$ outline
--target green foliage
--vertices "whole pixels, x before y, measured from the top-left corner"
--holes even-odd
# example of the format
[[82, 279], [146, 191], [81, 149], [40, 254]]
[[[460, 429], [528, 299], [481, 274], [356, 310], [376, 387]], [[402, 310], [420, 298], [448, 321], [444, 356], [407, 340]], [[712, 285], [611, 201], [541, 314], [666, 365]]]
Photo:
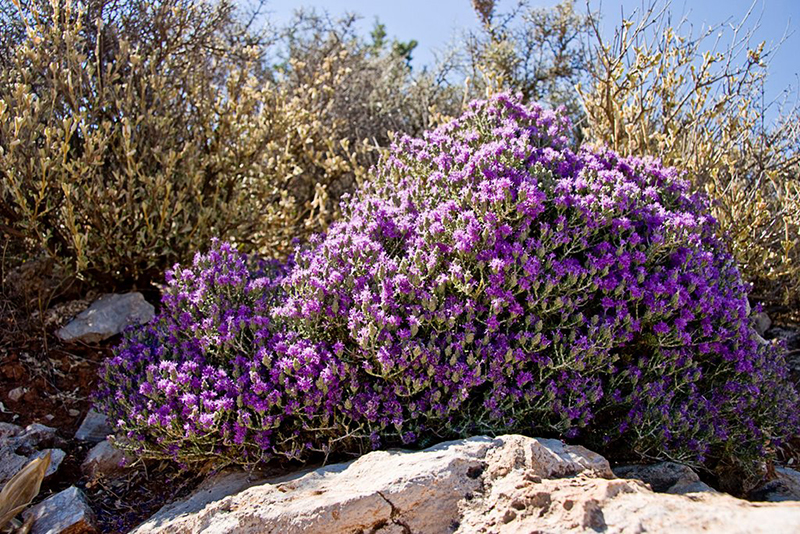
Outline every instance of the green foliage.
[[[397, 56], [403, 58], [409, 67], [412, 59], [412, 52], [418, 45], [418, 41], [413, 39], [405, 42], [393, 40], [391, 44], [392, 53]], [[386, 36], [387, 36], [385, 24], [381, 23], [376, 19], [374, 27], [370, 34], [372, 41], [372, 48], [377, 52], [382, 51], [387, 45]]]

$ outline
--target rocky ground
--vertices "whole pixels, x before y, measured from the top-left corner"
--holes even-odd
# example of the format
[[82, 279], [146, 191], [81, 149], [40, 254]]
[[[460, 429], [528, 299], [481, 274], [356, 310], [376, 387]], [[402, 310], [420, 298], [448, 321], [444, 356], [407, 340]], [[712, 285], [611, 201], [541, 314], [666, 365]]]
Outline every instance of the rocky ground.
[[[20, 468], [32, 459], [51, 449], [52, 464], [35, 503], [53, 498], [48, 506], [56, 511], [50, 515], [72, 517], [76, 524], [102, 532], [127, 532], [177, 495], [185, 494], [200, 481], [194, 475], [178, 472], [170, 466], [157, 463], [119, 470], [120, 453], [111, 448], [107, 440], [108, 424], [92, 410], [90, 396], [96, 384], [98, 364], [111, 353], [111, 347], [119, 340], [119, 333], [128, 323], [145, 320], [152, 316], [153, 309], [138, 293], [132, 297], [110, 299], [113, 310], [107, 309], [102, 300], [92, 308], [96, 295], [89, 294], [87, 299], [72, 300], [50, 308], [41, 317], [36, 313], [5, 310], [0, 316], [0, 488]], [[54, 532], [60, 531], [43, 520], [33, 531]], [[83, 314], [76, 322], [72, 318]]]
[[[614, 466], [586, 449], [553, 441], [511, 436], [462, 440], [418, 452], [375, 452], [349, 463], [337, 464], [287, 475], [293, 468], [282, 467], [284, 477], [231, 472], [215, 474], [203, 482], [203, 476], [179, 472], [170, 464], [152, 463], [123, 467], [123, 456], [105, 439], [110, 430], [104, 418], [91, 409], [90, 395], [97, 380], [96, 370], [126, 325], [149, 320], [154, 310], [138, 292], [69, 301], [25, 322], [6, 312], [0, 320], [0, 487], [31, 460], [50, 452], [51, 464], [37, 499], [22, 518], [31, 517], [34, 533], [128, 532], [146, 520], [136, 532], [190, 532], [213, 527], [214, 532], [263, 532], [266, 524], [276, 532], [585, 532], [699, 531], [762, 532], [800, 531], [800, 502], [775, 505], [756, 504], [716, 492], [688, 467], [667, 463], [650, 466]], [[793, 470], [800, 447], [791, 445], [780, 451], [781, 465], [772, 466], [767, 480], [747, 496], [758, 501], [800, 501], [800, 473]], [[755, 316], [753, 327], [763, 338], [784, 340], [796, 382], [800, 382], [800, 329], [785, 325], [773, 325], [765, 313]]]
[[800, 502], [752, 503], [719, 493], [701, 482], [689, 468], [667, 463], [646, 468], [630, 467], [613, 471], [606, 459], [580, 446], [565, 445], [562, 441], [510, 435], [496, 438], [479, 437], [444, 443], [420, 452], [376, 451], [352, 461], [270, 480], [251, 480], [245, 472], [226, 472], [208, 480], [189, 497], [167, 506], [133, 532], [137, 534], [187, 533], [191, 532], [300, 534], [305, 532], [405, 534], [471, 533], [650, 532], [672, 533], [685, 532], [764, 533], [795, 532], [800, 528]]

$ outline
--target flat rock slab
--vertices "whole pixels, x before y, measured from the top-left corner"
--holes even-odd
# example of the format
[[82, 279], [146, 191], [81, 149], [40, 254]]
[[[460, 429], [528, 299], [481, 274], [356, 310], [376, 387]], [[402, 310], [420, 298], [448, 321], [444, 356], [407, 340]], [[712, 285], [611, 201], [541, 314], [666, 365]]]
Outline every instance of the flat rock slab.
[[76, 440], [88, 441], [98, 443], [106, 439], [109, 435], [113, 433], [112, 429], [107, 420], [106, 416], [93, 409], [90, 409], [81, 424], [75, 435]]
[[58, 330], [56, 334], [62, 341], [71, 342], [97, 343], [120, 333], [128, 326], [145, 324], [153, 318], [155, 310], [153, 306], [146, 301], [141, 293], [133, 292], [122, 294], [104, 294], [65, 326]]
[[459, 503], [477, 495], [487, 480], [527, 465], [530, 471], [547, 476], [570, 476], [587, 470], [597, 476], [612, 476], [606, 459], [581, 447], [567, 446], [556, 440], [537, 440], [516, 435], [494, 439], [482, 437], [444, 443], [420, 452], [395, 451], [376, 451], [349, 463], [331, 465], [308, 472], [263, 482], [248, 481], [245, 473], [231, 473], [209, 481], [187, 499], [166, 507], [138, 529], [136, 533], [196, 532], [208, 528], [213, 532], [264, 533], [282, 533], [323, 532], [327, 534], [359, 532], [452, 532], [460, 518]]
[[718, 493], [658, 494], [641, 481], [615, 478], [606, 459], [582, 447], [566, 445], [559, 441], [511, 435], [494, 438], [480, 437], [444, 443], [422, 451], [375, 451], [349, 463], [331, 465], [279, 478], [253, 481], [243, 472], [225, 472], [207, 480], [190, 497], [165, 507], [134, 531], [138, 534], [206, 532], [221, 533], [282, 533], [322, 532], [329, 534], [368, 532], [377, 534], [500, 533], [619, 532], [752, 532], [756, 533], [795, 532], [800, 529], [800, 503], [751, 503]]
[[72, 486], [67, 489], [46, 499], [37, 505], [23, 512], [23, 520], [33, 519], [31, 534], [80, 534], [96, 532], [96, 526], [95, 517], [82, 492], [76, 486]]
[[655, 493], [639, 480], [595, 478], [585, 473], [566, 479], [526, 480], [523, 473], [513, 472], [488, 488], [485, 493], [464, 506], [459, 527], [454, 531], [460, 534], [486, 533], [499, 534], [524, 533], [597, 533], [617, 534], [640, 533], [689, 534], [693, 533], [760, 534], [800, 532], [800, 504], [751, 503], [720, 493], [705, 492], [682, 495]]

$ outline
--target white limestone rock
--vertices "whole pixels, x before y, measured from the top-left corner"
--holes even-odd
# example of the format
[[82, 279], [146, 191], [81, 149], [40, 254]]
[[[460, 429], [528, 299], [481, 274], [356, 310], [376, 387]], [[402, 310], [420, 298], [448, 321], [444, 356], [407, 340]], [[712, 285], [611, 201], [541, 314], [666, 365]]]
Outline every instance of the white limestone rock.
[[[418, 452], [396, 450], [372, 452], [352, 462], [326, 466], [275, 479], [250, 480], [244, 472], [224, 472], [204, 482], [190, 497], [165, 507], [135, 530], [135, 534], [212, 533], [283, 533], [322, 532], [329, 534], [365, 532], [384, 534], [492, 533], [629, 532], [710, 532], [759, 533], [788, 532], [800, 530], [800, 503], [752, 503], [711, 491], [681, 495], [656, 493], [642, 481], [615, 478], [606, 459], [582, 447], [567, 445], [559, 441], [510, 435], [496, 438], [479, 437], [449, 442]], [[681, 468], [668, 489], [701, 483]]]

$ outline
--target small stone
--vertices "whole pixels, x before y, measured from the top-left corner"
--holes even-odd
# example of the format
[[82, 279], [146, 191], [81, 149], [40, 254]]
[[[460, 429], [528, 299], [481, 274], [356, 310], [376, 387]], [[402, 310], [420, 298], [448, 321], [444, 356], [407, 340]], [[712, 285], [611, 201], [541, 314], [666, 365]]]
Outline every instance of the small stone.
[[679, 490], [701, 481], [698, 476], [689, 466], [670, 462], [661, 462], [650, 465], [634, 465], [620, 466], [613, 469], [615, 476], [626, 479], [638, 479], [650, 485], [654, 492], [669, 493], [682, 493], [682, 491], [673, 491], [674, 486]]
[[772, 502], [795, 501], [800, 500], [800, 472], [790, 468], [785, 467], [775, 466], [775, 473], [777, 478], [768, 482], [751, 493], [750, 496], [753, 500]]
[[121, 464], [125, 458], [124, 453], [115, 447], [108, 440], [104, 440], [93, 447], [89, 452], [81, 467], [83, 473], [93, 480], [102, 475], [109, 475], [125, 470]]
[[68, 415], [71, 417], [77, 417], [80, 415], [80, 411], [75, 409], [71, 409], [68, 411]]
[[517, 516], [516, 512], [512, 510], [507, 510], [504, 514], [502, 518], [503, 523], [507, 524], [514, 520]]
[[766, 331], [770, 329], [772, 322], [768, 315], [764, 311], [759, 313], [755, 314], [751, 317], [751, 320], [753, 327], [758, 334], [763, 337], [765, 335]]
[[27, 391], [27, 388], [22, 387], [18, 387], [11, 390], [8, 394], [8, 398], [13, 402], [18, 402], [24, 395]]
[[8, 447], [16, 453], [25, 456], [30, 456], [46, 448], [54, 448], [62, 445], [63, 441], [57, 435], [57, 429], [38, 423], [33, 423], [25, 428], [23, 432], [18, 434], [7, 441]]
[[100, 442], [106, 439], [108, 435], [112, 434], [112, 430], [107, 421], [106, 417], [92, 408], [87, 414], [75, 435], [76, 439], [85, 441]]
[[97, 343], [120, 333], [128, 326], [145, 324], [153, 318], [155, 310], [153, 306], [146, 301], [141, 293], [132, 292], [124, 294], [105, 294], [92, 303], [90, 307], [81, 313], [67, 325], [58, 330], [56, 334], [62, 341], [69, 342]]
[[62, 462], [66, 456], [66, 453], [60, 449], [46, 449], [28, 458], [28, 461], [38, 458], [44, 457], [48, 451], [51, 453], [50, 464], [45, 473], [45, 478], [48, 478], [56, 473]]
[[39, 423], [32, 423], [26, 427], [24, 433], [18, 437], [19, 445], [29, 449], [48, 447], [59, 441], [56, 429]]
[[31, 534], [91, 533], [97, 531], [94, 515], [83, 493], [76, 486], [72, 486], [67, 489], [46, 499], [37, 505], [23, 512], [23, 520], [33, 519]]

